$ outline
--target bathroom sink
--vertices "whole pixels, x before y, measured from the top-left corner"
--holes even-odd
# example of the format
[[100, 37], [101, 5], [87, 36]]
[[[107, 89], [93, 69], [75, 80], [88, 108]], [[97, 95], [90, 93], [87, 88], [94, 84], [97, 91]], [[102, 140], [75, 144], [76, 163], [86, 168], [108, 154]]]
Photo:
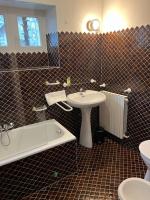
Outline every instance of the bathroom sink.
[[79, 108], [89, 107], [93, 107], [97, 106], [102, 102], [104, 102], [106, 98], [104, 94], [100, 92], [92, 90], [87, 90], [84, 92], [79, 92], [71, 94], [68, 95], [67, 98], [68, 103], [74, 107]]
[[106, 100], [106, 96], [101, 92], [96, 91], [92, 90], [87, 90], [84, 92], [79, 92], [67, 95], [67, 102], [72, 106], [76, 108], [80, 108], [81, 110], [82, 116], [82, 120], [80, 134], [80, 144], [88, 148], [92, 148], [92, 139], [91, 122], [91, 109], [94, 107], [98, 106], [103, 102]]

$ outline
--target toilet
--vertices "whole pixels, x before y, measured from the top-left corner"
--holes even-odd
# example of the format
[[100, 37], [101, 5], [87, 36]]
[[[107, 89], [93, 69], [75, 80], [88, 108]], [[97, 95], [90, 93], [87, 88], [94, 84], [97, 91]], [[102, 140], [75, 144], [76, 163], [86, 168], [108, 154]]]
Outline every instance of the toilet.
[[144, 179], [150, 182], [150, 140], [145, 140], [147, 141], [142, 142], [139, 146], [140, 153], [143, 160], [147, 167], [147, 171], [145, 175]]
[[139, 178], [129, 178], [125, 180], [119, 185], [118, 190], [118, 194], [119, 200], [150, 200], [150, 183], [147, 181], [143, 179]]

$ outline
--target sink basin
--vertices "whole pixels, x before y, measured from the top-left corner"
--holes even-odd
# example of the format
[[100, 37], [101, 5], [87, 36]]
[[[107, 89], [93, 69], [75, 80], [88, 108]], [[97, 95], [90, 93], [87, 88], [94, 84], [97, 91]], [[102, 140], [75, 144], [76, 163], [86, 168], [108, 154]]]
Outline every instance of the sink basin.
[[79, 108], [90, 107], [94, 107], [98, 106], [101, 102], [104, 102], [106, 98], [104, 94], [100, 92], [91, 90], [87, 90], [84, 92], [79, 92], [68, 95], [67, 98], [68, 103], [74, 107]]
[[106, 96], [102, 93], [97, 91], [91, 90], [87, 90], [84, 92], [79, 92], [67, 95], [67, 102], [72, 106], [76, 108], [80, 108], [81, 110], [82, 116], [82, 120], [80, 134], [80, 144], [88, 148], [92, 148], [92, 140], [91, 123], [91, 109], [94, 107], [98, 106], [103, 102], [106, 100]]

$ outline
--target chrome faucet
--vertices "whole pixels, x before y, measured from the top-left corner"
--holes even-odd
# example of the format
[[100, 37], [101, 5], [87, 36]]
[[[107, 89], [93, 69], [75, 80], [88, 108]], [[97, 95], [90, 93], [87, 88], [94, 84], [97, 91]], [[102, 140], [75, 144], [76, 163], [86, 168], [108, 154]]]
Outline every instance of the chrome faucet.
[[82, 88], [80, 88], [80, 95], [84, 97], [84, 92], [85, 92], [87, 91]]
[[86, 90], [82, 88], [80, 88], [80, 93], [86, 92]]
[[0, 126], [0, 130], [3, 131], [7, 131], [13, 128], [14, 127], [14, 123], [8, 123], [10, 124], [5, 123], [7, 124], [1, 124]]
[[9, 130], [13, 128], [14, 127], [14, 123], [11, 123], [7, 124], [3, 124], [4, 131], [5, 130]]
[[4, 146], [9, 146], [11, 142], [10, 137], [8, 131], [9, 130], [13, 128], [14, 127], [14, 123], [10, 123], [8, 124], [4, 124], [0, 125], [0, 143]]

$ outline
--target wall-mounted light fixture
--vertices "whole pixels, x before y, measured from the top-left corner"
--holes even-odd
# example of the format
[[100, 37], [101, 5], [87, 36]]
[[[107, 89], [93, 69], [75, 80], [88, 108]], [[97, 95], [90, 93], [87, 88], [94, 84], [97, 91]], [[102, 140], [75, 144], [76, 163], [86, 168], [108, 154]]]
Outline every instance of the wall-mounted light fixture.
[[87, 27], [88, 31], [99, 31], [100, 29], [100, 21], [98, 19], [94, 19], [87, 22]]

